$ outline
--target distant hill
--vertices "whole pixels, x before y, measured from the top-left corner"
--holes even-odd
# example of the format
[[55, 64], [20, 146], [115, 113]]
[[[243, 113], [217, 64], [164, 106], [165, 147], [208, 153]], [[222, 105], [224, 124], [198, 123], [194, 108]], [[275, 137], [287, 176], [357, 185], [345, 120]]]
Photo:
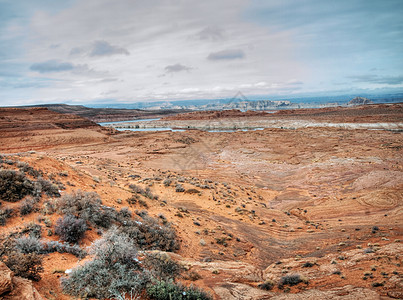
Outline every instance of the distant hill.
[[255, 101], [236, 101], [228, 103], [222, 104], [211, 104], [206, 106], [207, 109], [223, 109], [228, 110], [237, 109], [242, 111], [255, 110], [260, 111], [265, 110], [269, 110], [283, 108], [295, 107], [295, 105], [289, 101], [281, 101], [261, 100]]
[[349, 100], [348, 105], [362, 105], [373, 104], [374, 102], [367, 98], [361, 97], [357, 97], [353, 98], [350, 102]]
[[72, 114], [77, 115], [98, 123], [101, 122], [120, 121], [124, 121], [128, 120], [150, 118], [156, 118], [178, 114], [178, 113], [189, 112], [190, 110], [177, 109], [155, 110], [128, 109], [108, 108], [91, 108], [80, 105], [52, 104], [46, 104], [42, 105], [24, 106], [19, 108], [26, 108], [43, 107], [47, 108], [52, 111], [65, 114]]

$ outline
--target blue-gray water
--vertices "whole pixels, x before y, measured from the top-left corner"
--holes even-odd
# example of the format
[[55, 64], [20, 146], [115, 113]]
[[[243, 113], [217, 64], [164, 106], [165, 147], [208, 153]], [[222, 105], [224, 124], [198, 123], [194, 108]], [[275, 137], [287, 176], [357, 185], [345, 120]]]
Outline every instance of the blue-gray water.
[[[159, 128], [115, 128], [116, 130], [121, 131], [139, 131], [143, 132], [148, 131], [163, 131], [182, 132], [187, 130], [185, 129], [173, 129], [169, 127], [161, 127]], [[200, 130], [210, 132], [224, 132], [249, 131], [253, 131], [262, 130], [265, 128], [253, 128], [249, 129], [224, 129], [220, 130], [220, 129], [211, 130], [207, 130], [199, 129]]]
[[97, 123], [102, 126], [106, 125], [122, 123], [129, 123], [145, 121], [153, 121], [160, 120], [160, 118], [156, 118], [152, 119], [140, 119], [124, 121], [105, 122]]
[[[186, 131], [186, 129], [174, 129], [170, 127], [158, 127], [156, 128], [115, 128], [116, 130], [121, 131], [139, 131], [143, 132], [146, 131], [166, 131], [179, 132]], [[113, 124], [131, 123], [145, 121], [152, 121], [161, 120], [158, 118], [154, 119], [141, 119], [125, 121], [105, 122], [97, 123], [102, 126]], [[203, 131], [212, 132], [226, 132], [247, 131], [251, 131], [262, 130], [265, 128], [253, 128], [249, 129], [221, 129], [205, 130]]]
[[183, 129], [173, 129], [169, 127], [161, 127], [159, 128], [115, 128], [116, 130], [121, 131], [156, 131], [168, 131], [177, 132], [186, 131]]

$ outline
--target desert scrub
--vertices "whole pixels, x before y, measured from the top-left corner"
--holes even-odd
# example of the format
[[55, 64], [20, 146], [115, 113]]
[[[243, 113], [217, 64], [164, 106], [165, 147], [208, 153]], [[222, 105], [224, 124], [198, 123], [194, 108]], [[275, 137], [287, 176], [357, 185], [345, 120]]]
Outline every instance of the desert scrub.
[[52, 215], [55, 211], [55, 206], [53, 202], [49, 201], [45, 201], [42, 206], [41, 213], [44, 215]]
[[184, 276], [182, 276], [183, 279], [192, 281], [196, 281], [202, 278], [202, 276], [198, 273], [195, 271], [191, 271], [189, 272]]
[[0, 199], [6, 201], [11, 202], [15, 202], [21, 199], [27, 195], [33, 194], [34, 188], [33, 184], [23, 173], [11, 170], [7, 170], [1, 169], [0, 172]]
[[144, 194], [145, 192], [145, 190], [141, 187], [134, 184], [130, 184], [129, 187], [132, 191], [133, 193], [138, 194]]
[[275, 285], [273, 281], [269, 280], [266, 281], [258, 285], [258, 288], [265, 290], [272, 290], [274, 286]]
[[76, 193], [63, 195], [61, 198], [57, 199], [56, 206], [59, 212], [66, 214], [74, 215], [82, 219], [87, 221], [91, 224], [105, 228], [109, 228], [113, 225], [118, 225], [120, 233], [127, 234], [133, 240], [137, 248], [144, 250], [151, 250], [174, 251], [179, 249], [179, 243], [177, 239], [175, 231], [166, 219], [154, 218], [148, 215], [146, 211], [137, 212], [137, 215], [135, 219], [131, 216], [131, 212], [127, 208], [123, 208], [120, 212], [112, 208], [101, 205], [101, 201], [99, 197], [96, 193], [88, 193], [77, 191]]
[[138, 212], [139, 220], [128, 220], [119, 226], [119, 231], [128, 235], [132, 239], [133, 239], [136, 245], [139, 249], [148, 250], [174, 251], [179, 249], [179, 243], [177, 239], [176, 233], [171, 224], [163, 220], [159, 220], [148, 215], [146, 211]]
[[148, 208], [148, 205], [146, 201], [142, 199], [139, 199], [138, 201], [139, 205], [143, 207]]
[[36, 202], [33, 198], [28, 198], [28, 197], [21, 203], [20, 210], [20, 215], [23, 216], [24, 216], [30, 213], [34, 210], [34, 206]]
[[43, 246], [41, 252], [44, 253], [51, 253], [55, 252], [62, 253], [68, 253], [73, 255], [79, 258], [83, 258], [86, 257], [87, 253], [86, 251], [80, 248], [77, 244], [73, 245], [71, 245], [67, 243], [62, 243], [58, 241], [48, 241], [50, 242], [42, 243]]
[[298, 274], [291, 274], [293, 275], [288, 275], [281, 277], [281, 278], [278, 285], [280, 287], [278, 288], [283, 288], [284, 285], [293, 286], [303, 282], [307, 284], [308, 283], [308, 279]]
[[147, 290], [147, 294], [151, 299], [160, 300], [210, 300], [213, 298], [209, 294], [198, 288], [191, 285], [187, 287], [179, 283], [175, 283], [171, 281], [156, 281], [148, 285]]
[[193, 188], [189, 189], [188, 188], [185, 192], [185, 193], [190, 194], [200, 194], [202, 193], [198, 190]]
[[79, 258], [84, 258], [87, 254], [87, 252], [79, 247], [77, 244], [71, 245], [67, 243], [63, 243], [58, 241], [41, 241], [38, 237], [32, 236], [22, 236], [16, 239], [9, 237], [7, 239], [7, 243], [3, 243], [0, 247], [4, 250], [0, 252], [2, 256], [8, 256], [11, 252], [16, 251], [23, 254], [28, 254], [32, 253], [41, 254], [47, 254], [55, 252], [62, 253], [69, 253]]
[[149, 187], [148, 186], [145, 190], [145, 192], [144, 196], [152, 200], [158, 200], [159, 198], [159, 196], [152, 193]]
[[317, 264], [315, 263], [310, 262], [306, 262], [301, 266], [304, 268], [310, 268], [314, 266], [315, 265]]
[[74, 215], [89, 222], [91, 224], [105, 228], [109, 228], [112, 224], [116, 216], [116, 211], [112, 208], [102, 206], [102, 202], [98, 194], [94, 192], [85, 192], [78, 190], [70, 194], [66, 194], [64, 195], [56, 201], [56, 208], [60, 213]]
[[181, 184], [177, 184], [175, 188], [175, 191], [178, 192], [185, 192], [185, 190]]
[[223, 245], [223, 246], [227, 247], [228, 245], [227, 241], [227, 237], [222, 237], [220, 238], [215, 238], [217, 244]]
[[6, 209], [0, 209], [0, 226], [3, 226], [7, 223], [7, 219], [11, 217], [12, 217], [13, 213], [13, 209], [9, 208], [4, 208]]
[[122, 207], [120, 211], [117, 214], [117, 218], [118, 220], [123, 219], [123, 220], [126, 219], [130, 219], [132, 216], [132, 214], [128, 207]]
[[33, 222], [25, 223], [23, 229], [19, 232], [19, 236], [25, 235], [27, 234], [32, 237], [41, 238], [42, 232], [42, 226]]
[[165, 254], [158, 252], [149, 253], [142, 263], [138, 260], [138, 255], [136, 245], [136, 241], [131, 238], [127, 234], [120, 232], [118, 228], [114, 226], [104, 234], [102, 238], [91, 245], [91, 252], [93, 256], [93, 260], [89, 261], [83, 265], [73, 270], [67, 278], [62, 278], [61, 280], [63, 291], [68, 294], [77, 297], [89, 298], [93, 297], [99, 299], [114, 298], [125, 299], [116, 295], [139, 295], [146, 291], [151, 299], [211, 299], [211, 297], [199, 289], [192, 287], [186, 287], [173, 283], [173, 281], [166, 282], [161, 280], [161, 278], [171, 278], [178, 275], [180, 267]]
[[43, 192], [50, 197], [59, 197], [61, 196], [59, 192], [59, 186], [55, 184], [48, 180], [46, 180], [40, 177], [34, 184], [37, 195], [39, 194], [39, 195]]
[[125, 200], [129, 203], [128, 204], [132, 205], [136, 204], [139, 199], [139, 196], [135, 194], [134, 195], [130, 197], [127, 199]]
[[152, 200], [158, 200], [159, 197], [158, 196], [153, 194], [150, 189], [151, 188], [147, 187], [144, 189], [141, 187], [134, 184], [130, 184], [129, 187], [132, 191], [133, 193], [142, 195], [143, 196]]
[[30, 236], [31, 237], [25, 237], [17, 238], [15, 241], [15, 248], [20, 252], [25, 254], [34, 253], [40, 254], [41, 253], [43, 249], [43, 245], [38, 238]]
[[164, 186], [167, 187], [171, 185], [172, 181], [172, 179], [168, 178], [166, 178], [163, 182]]
[[60, 236], [61, 240], [71, 243], [76, 243], [83, 237], [86, 230], [87, 230], [87, 226], [84, 220], [71, 215], [66, 216], [58, 219], [56, 223], [55, 229], [55, 233]]
[[161, 280], [174, 280], [182, 273], [183, 269], [177, 262], [173, 261], [167, 253], [163, 252], [156, 251], [154, 252], [148, 252], [143, 261], [143, 265], [145, 268], [150, 270], [150, 273], [153, 278], [157, 278]]
[[28, 164], [29, 163], [23, 162], [19, 162], [18, 161], [17, 166], [21, 172], [26, 173], [31, 176], [35, 178], [39, 178], [38, 177], [43, 175], [43, 172], [39, 170], [35, 169]]
[[100, 299], [110, 298], [113, 294], [133, 291], [140, 291], [144, 289], [148, 280], [147, 273], [142, 272], [141, 267], [137, 259], [137, 250], [133, 242], [127, 235], [119, 234], [115, 228], [112, 228], [99, 240], [94, 243], [91, 248], [91, 252], [94, 256], [93, 260], [73, 270], [68, 277], [62, 279], [62, 285], [64, 292], [73, 296], [82, 297], [92, 297]]
[[15, 275], [30, 279], [38, 282], [41, 278], [40, 272], [41, 274], [43, 271], [42, 263], [43, 259], [42, 255], [36, 253], [32, 253], [26, 254], [16, 251], [15, 251], [8, 255], [6, 260], [3, 262], [13, 271]]

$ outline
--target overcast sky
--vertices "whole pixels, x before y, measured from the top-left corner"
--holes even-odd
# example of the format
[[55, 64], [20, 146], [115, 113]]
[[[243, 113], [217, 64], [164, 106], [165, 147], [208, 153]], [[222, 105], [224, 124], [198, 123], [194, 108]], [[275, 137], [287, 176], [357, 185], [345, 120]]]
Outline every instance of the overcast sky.
[[239, 91], [246, 95], [285, 95], [309, 93], [345, 93], [361, 91], [403, 90], [403, 0], [397, 0], [202, 0], [0, 0], [0, 105], [15, 105], [49, 103], [64, 103], [77, 104], [122, 102], [127, 103], [152, 100], [201, 99], [232, 97]]

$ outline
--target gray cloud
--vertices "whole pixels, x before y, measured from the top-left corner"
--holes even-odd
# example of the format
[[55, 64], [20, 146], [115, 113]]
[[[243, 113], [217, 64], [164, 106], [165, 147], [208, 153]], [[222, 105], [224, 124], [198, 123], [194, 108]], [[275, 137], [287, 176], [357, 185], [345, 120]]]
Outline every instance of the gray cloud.
[[70, 50], [70, 55], [78, 55], [84, 52], [83, 48], [79, 47], [75, 47]]
[[60, 47], [62, 45], [58, 44], [52, 44], [48, 47], [51, 49], [55, 49]]
[[92, 56], [108, 56], [120, 54], [126, 55], [130, 55], [129, 51], [127, 49], [116, 46], [114, 46], [105, 41], [98, 40], [100, 41], [94, 41], [92, 48], [89, 55]]
[[31, 70], [41, 73], [48, 73], [57, 72], [70, 71], [74, 69], [74, 65], [72, 63], [68, 62], [62, 62], [58, 60], [48, 60], [48, 61], [37, 63], [32, 64], [30, 67]]
[[287, 85], [303, 85], [304, 83], [304, 82], [296, 80], [292, 80], [288, 82], [287, 81]]
[[353, 76], [346, 77], [351, 79], [355, 82], [370, 83], [382, 84], [395, 85], [402, 84], [403, 82], [403, 77], [402, 75], [398, 76], [381, 76], [369, 74], [365, 75], [361, 75]]
[[70, 72], [76, 75], [101, 76], [108, 75], [108, 72], [102, 71], [97, 71], [91, 68], [86, 64], [74, 64], [70, 62], [63, 62], [59, 60], [50, 60], [46, 61], [32, 64], [30, 68], [33, 72], [34, 71], [41, 73], [45, 73]]
[[217, 52], [210, 53], [207, 58], [207, 59], [212, 60], [226, 60], [243, 59], [245, 56], [245, 54], [243, 50], [237, 49], [231, 49], [229, 50], [225, 50]]
[[166, 66], [165, 69], [166, 73], [175, 73], [183, 71], [189, 71], [193, 68], [185, 66], [181, 64], [177, 63], [178, 64], [170, 65]]
[[[136, 99], [182, 99], [194, 97], [230, 97], [244, 84], [243, 92], [248, 96], [261, 92], [282, 93], [284, 88], [301, 88], [304, 93], [339, 89], [335, 82], [343, 82], [346, 89], [402, 88], [403, 84], [397, 75], [402, 75], [402, 0], [370, 1], [354, 0], [327, 1], [307, 0], [273, 1], [228, 0], [214, 1], [143, 0], [51, 1], [47, 0], [31, 1], [33, 5], [24, 5], [16, 1], [0, 1], [5, 3], [0, 10], [0, 74], [3, 82], [15, 84], [14, 76], [21, 76], [21, 84], [32, 78], [45, 77], [47, 87], [18, 92], [12, 88], [0, 88], [0, 99], [7, 101], [33, 99], [40, 101], [65, 98], [92, 101], [104, 92], [117, 90], [116, 101], [131, 102], [134, 94]], [[346, 76], [372, 74], [379, 77], [362, 77], [346, 78]], [[290, 80], [304, 78], [304, 85]], [[119, 80], [99, 82], [105, 78], [116, 78]], [[59, 60], [51, 63], [45, 61], [55, 58]], [[134, 92], [133, 81], [139, 89]], [[169, 85], [163, 84], [169, 76]]]
[[208, 26], [196, 34], [196, 37], [201, 40], [209, 40], [216, 41], [223, 40], [224, 38], [224, 34], [223, 30], [217, 27], [209, 26]]

